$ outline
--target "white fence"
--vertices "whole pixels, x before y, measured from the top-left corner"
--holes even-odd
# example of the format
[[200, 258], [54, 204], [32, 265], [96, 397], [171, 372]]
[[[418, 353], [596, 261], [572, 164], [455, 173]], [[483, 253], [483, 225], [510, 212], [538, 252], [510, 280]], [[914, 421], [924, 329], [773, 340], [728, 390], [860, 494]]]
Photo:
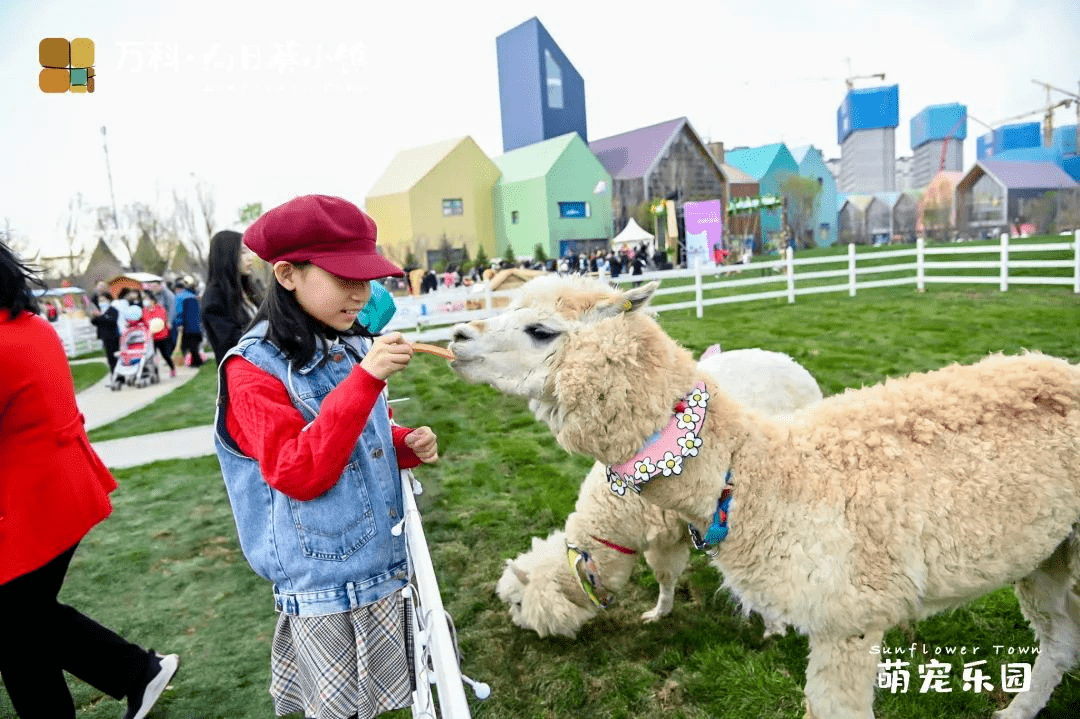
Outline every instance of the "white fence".
[[96, 328], [88, 319], [80, 317], [72, 317], [66, 314], [61, 314], [55, 321], [51, 323], [60, 338], [68, 358], [102, 349], [101, 341], [97, 338]]
[[[657, 312], [694, 308], [699, 319], [705, 306], [781, 298], [793, 304], [797, 297], [840, 291], [854, 297], [859, 290], [910, 284], [923, 291], [928, 284], [997, 284], [1002, 292], [1012, 284], [1072, 286], [1074, 293], [1080, 293], [1080, 230], [1076, 230], [1071, 238], [1036, 244], [1011, 244], [1008, 234], [1003, 234], [998, 245], [953, 245], [927, 248], [921, 239], [914, 247], [881, 251], [849, 245], [847, 255], [795, 259], [790, 249], [783, 258], [770, 262], [665, 271], [603, 278], [615, 284], [656, 280], [679, 281], [657, 289], [651, 308]], [[499, 298], [510, 299], [514, 291], [490, 292], [483, 284], [472, 287], [443, 290], [419, 297], [397, 298], [398, 311], [388, 328], [403, 331], [414, 341], [450, 339], [453, 324], [479, 319], [500, 311]], [[1016, 274], [1015, 269], [1071, 269], [1071, 274], [1042, 275]], [[1051, 252], [1072, 254], [1071, 259], [1027, 259], [1028, 255]], [[952, 260], [944, 261], [933, 258], [947, 255], [989, 256], [993, 259]], [[995, 270], [993, 274], [938, 274], [966, 270]], [[762, 291], [745, 291], [760, 286]]]
[[[420, 486], [409, 469], [401, 473], [402, 488], [405, 514], [401, 526], [406, 538], [413, 581], [405, 590], [407, 599], [413, 603], [412, 621], [414, 666], [416, 688], [413, 694], [412, 715], [415, 719], [468, 719], [471, 715], [462, 684], [469, 683], [478, 698], [483, 699], [491, 693], [488, 685], [473, 680], [462, 674], [456, 642], [449, 617], [444, 608], [414, 495], [420, 493]], [[437, 688], [438, 708], [431, 690], [432, 684]]]

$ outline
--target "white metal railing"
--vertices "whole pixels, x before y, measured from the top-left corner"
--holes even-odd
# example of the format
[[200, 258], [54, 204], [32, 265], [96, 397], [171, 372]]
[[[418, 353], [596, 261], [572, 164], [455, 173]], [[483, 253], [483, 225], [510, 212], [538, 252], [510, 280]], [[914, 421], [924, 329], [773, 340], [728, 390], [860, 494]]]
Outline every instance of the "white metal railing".
[[[412, 620], [414, 668], [416, 688], [413, 694], [412, 715], [415, 719], [468, 719], [471, 715], [462, 684], [469, 683], [478, 699], [486, 699], [490, 693], [488, 685], [473, 680], [462, 674], [453, 625], [444, 608], [414, 495], [423, 491], [410, 470], [403, 470], [401, 474], [404, 515], [401, 525], [395, 531], [404, 531], [413, 581], [405, 589], [406, 598], [413, 604]], [[432, 684], [437, 688], [438, 708], [431, 690]]]
[[[1004, 232], [997, 245], [927, 247], [921, 238], [914, 247], [876, 252], [859, 252], [855, 245], [849, 245], [847, 255], [795, 259], [789, 248], [781, 259], [766, 262], [650, 272], [640, 275], [600, 276], [615, 285], [656, 280], [693, 279], [693, 283], [658, 287], [651, 310], [658, 312], [693, 308], [700, 319], [705, 306], [780, 298], [794, 304], [796, 297], [833, 292], [846, 292], [853, 298], [859, 290], [890, 286], [913, 285], [922, 292], [928, 284], [998, 284], [1000, 291], [1007, 291], [1010, 284], [1039, 285], [1071, 285], [1075, 293], [1080, 293], [1080, 230], [1075, 230], [1071, 238], [1056, 242], [1015, 245]], [[388, 328], [401, 330], [417, 341], [450, 339], [453, 324], [486, 317], [501, 310], [515, 291], [490, 292], [483, 284], [468, 288], [457, 288], [457, 292], [443, 290], [419, 297], [398, 298], [398, 312]], [[1016, 254], [1072, 251], [1071, 259], [1047, 260], [1017, 259]], [[1014, 269], [1072, 269], [1071, 275], [1043, 276], [1011, 274]], [[942, 255], [985, 255], [994, 259], [937, 261], [932, 258]], [[998, 270], [994, 275], [943, 275], [937, 271]], [[834, 284], [798, 284], [833, 278], [843, 280]], [[902, 276], [879, 279], [864, 278], [887, 273], [902, 273]], [[680, 295], [680, 299], [662, 304], [656, 300]], [[745, 288], [761, 285], [762, 292], [743, 292]], [[890, 258], [900, 262], [882, 265], [876, 263]], [[737, 290], [731, 294], [715, 295], [726, 290]]]

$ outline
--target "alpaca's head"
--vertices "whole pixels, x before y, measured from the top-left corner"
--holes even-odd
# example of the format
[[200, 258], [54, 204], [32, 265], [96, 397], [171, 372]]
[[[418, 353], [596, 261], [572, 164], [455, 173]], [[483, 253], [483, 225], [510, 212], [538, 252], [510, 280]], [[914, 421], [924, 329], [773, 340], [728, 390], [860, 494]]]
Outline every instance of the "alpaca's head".
[[657, 286], [655, 282], [621, 292], [595, 280], [546, 276], [528, 282], [507, 310], [487, 320], [456, 325], [451, 349], [454, 353], [453, 369], [467, 381], [488, 384], [509, 395], [527, 398], [536, 416], [550, 426], [559, 442], [568, 450], [584, 453], [608, 464], [627, 459], [640, 447], [642, 440], [661, 426], [670, 415], [672, 404], [692, 386], [695, 368], [691, 355], [667, 336], [645, 309]]
[[532, 549], [512, 560], [507, 560], [504, 571], [496, 586], [496, 592], [500, 599], [508, 605], [512, 622], [519, 627], [537, 632], [542, 637], [555, 635], [559, 636], [574, 637], [583, 624], [599, 612], [585, 594], [567, 561], [565, 533], [556, 530], [546, 539], [532, 538]]

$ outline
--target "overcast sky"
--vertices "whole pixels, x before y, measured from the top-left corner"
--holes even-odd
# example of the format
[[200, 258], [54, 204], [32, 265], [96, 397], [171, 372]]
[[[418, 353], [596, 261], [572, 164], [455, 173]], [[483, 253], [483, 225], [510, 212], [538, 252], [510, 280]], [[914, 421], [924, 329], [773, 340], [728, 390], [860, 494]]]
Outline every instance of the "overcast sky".
[[[885, 84], [899, 83], [900, 121], [896, 139], [898, 154], [910, 154], [908, 121], [926, 105], [961, 101], [982, 121], [992, 122], [1041, 108], [1047, 96], [1032, 78], [1080, 93], [1080, 2], [1076, 0], [829, 0], [609, 2], [503, 0], [470, 2], [331, 0], [138, 2], [131, 0], [2, 1], [0, 10], [0, 218], [46, 254], [62, 252], [67, 203], [79, 192], [89, 207], [111, 203], [100, 127], [106, 126], [116, 205], [141, 201], [169, 208], [173, 190], [188, 194], [197, 178], [215, 189], [218, 226], [230, 226], [243, 204], [262, 201], [266, 210], [301, 193], [339, 194], [359, 204], [398, 150], [469, 134], [490, 157], [502, 154], [495, 36], [536, 15], [585, 79], [588, 133], [592, 140], [685, 115], [702, 136], [730, 147], [785, 141], [790, 146], [812, 144], [837, 157], [835, 113], [849, 75], [886, 74]], [[37, 88], [37, 45], [43, 37], [89, 37], [96, 45], [97, 88], [93, 95], [46, 95]], [[964, 159], [970, 167], [982, 127], [970, 121]], [[1076, 123], [1074, 109], [1057, 111], [1056, 125]], [[879, 83], [860, 79], [858, 88]]]

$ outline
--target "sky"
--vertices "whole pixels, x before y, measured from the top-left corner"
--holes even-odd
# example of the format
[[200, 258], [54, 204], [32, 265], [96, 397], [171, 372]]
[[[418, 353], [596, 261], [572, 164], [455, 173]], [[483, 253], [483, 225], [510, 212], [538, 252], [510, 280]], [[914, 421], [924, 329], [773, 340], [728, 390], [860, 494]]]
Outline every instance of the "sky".
[[[174, 191], [191, 198], [196, 182], [213, 189], [219, 229], [236, 226], [240, 206], [258, 201], [266, 210], [300, 194], [340, 195], [358, 204], [400, 150], [468, 134], [492, 158], [502, 153], [495, 37], [535, 15], [585, 79], [588, 137], [594, 140], [685, 115], [701, 137], [733, 147], [785, 142], [791, 147], [810, 144], [837, 158], [836, 118], [848, 75], [886, 74], [884, 84], [899, 84], [900, 124], [895, 134], [898, 154], [909, 154], [909, 119], [927, 105], [960, 101], [978, 119], [991, 123], [1030, 111], [1029, 121], [1040, 120], [1047, 93], [1032, 78], [1080, 94], [1080, 3], [1075, 0], [904, 0], [774, 0], [769, 3], [689, 0], [676, 3], [497, 0], [370, 2], [366, 0], [198, 0], [139, 2], [128, 0], [0, 0], [0, 231], [7, 223], [30, 253], [65, 254], [68, 206], [78, 194], [86, 207], [147, 203], [170, 215]], [[88, 37], [95, 43], [97, 84], [94, 94], [45, 94], [38, 87], [38, 44], [45, 37]], [[969, 120], [965, 168], [975, 160], [975, 137], [986, 129]], [[91, 223], [85, 220], [74, 249], [96, 245]], [[1055, 126], [1077, 122], [1072, 107], [1055, 113]], [[101, 127], [107, 130], [110, 188]], [[860, 79], [855, 87], [871, 87], [881, 81]]]

